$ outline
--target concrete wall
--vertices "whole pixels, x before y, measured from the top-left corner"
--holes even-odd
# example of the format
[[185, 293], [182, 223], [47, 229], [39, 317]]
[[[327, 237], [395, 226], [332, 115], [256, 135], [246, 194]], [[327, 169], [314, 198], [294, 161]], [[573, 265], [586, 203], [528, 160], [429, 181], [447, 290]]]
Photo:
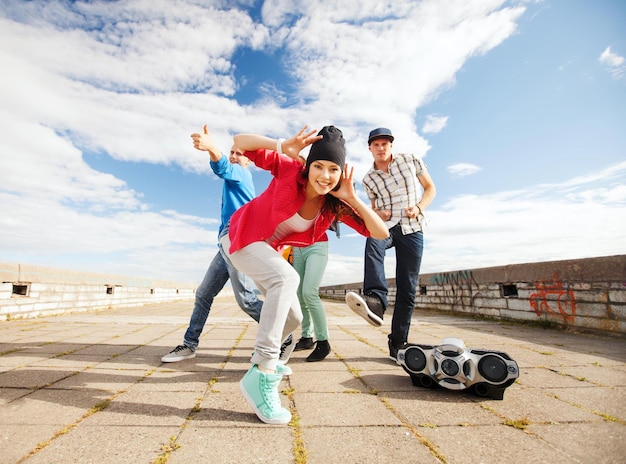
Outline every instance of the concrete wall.
[[188, 284], [116, 275], [81, 272], [40, 266], [10, 263], [0, 263], [0, 320], [46, 316], [71, 312], [105, 309], [115, 306], [134, 306], [146, 304], [193, 299], [195, 295], [195, 284]]
[[[415, 307], [424, 310], [432, 309], [485, 316], [508, 320], [534, 321], [571, 328], [595, 330], [622, 334], [626, 333], [626, 255], [511, 265], [420, 275]], [[321, 288], [319, 293], [326, 298], [343, 299], [347, 291], [362, 291], [362, 282]], [[396, 298], [395, 279], [388, 279], [390, 307]]]

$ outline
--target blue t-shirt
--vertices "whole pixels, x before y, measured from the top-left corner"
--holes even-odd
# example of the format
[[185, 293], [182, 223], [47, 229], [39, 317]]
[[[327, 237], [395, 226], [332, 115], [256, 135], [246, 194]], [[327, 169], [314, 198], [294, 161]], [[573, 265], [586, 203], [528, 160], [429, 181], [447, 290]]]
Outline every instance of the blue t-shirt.
[[224, 180], [222, 195], [221, 224], [219, 230], [220, 233], [224, 227], [228, 222], [235, 211], [255, 197], [255, 189], [250, 170], [238, 164], [231, 164], [226, 156], [222, 156], [217, 162], [210, 161], [210, 165], [213, 171], [216, 175]]

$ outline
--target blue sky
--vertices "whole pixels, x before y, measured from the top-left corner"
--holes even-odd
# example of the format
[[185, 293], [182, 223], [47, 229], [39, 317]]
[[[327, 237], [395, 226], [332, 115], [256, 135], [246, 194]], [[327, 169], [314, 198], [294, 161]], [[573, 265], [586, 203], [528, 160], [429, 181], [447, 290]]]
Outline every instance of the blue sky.
[[[193, 149], [189, 135], [206, 124], [224, 151], [229, 150], [234, 132], [254, 132], [285, 139], [306, 124], [315, 129], [331, 123], [343, 129], [349, 158], [361, 179], [372, 162], [366, 141], [369, 130], [379, 126], [390, 127], [396, 136], [394, 152], [413, 152], [424, 158], [439, 191], [428, 211], [422, 273], [467, 269], [517, 263], [625, 254], [626, 246], [626, 2], [619, 0], [558, 0], [284, 1], [137, 0], [121, 1], [4, 1], [0, 3], [0, 164], [0, 262], [23, 263], [198, 283], [215, 253], [222, 184], [208, 168], [208, 156]], [[323, 285], [361, 281], [363, 239], [344, 226], [341, 239], [331, 238], [331, 255]], [[268, 173], [252, 168], [258, 193], [269, 181]], [[386, 267], [393, 278], [394, 258], [391, 252]]]

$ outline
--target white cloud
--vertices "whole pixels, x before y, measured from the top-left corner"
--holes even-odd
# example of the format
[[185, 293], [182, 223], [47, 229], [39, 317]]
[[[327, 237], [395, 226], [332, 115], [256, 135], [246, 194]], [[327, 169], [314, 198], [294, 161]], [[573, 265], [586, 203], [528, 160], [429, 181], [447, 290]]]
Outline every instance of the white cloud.
[[[145, 203], [143, 196], [114, 175], [96, 170], [85, 162], [83, 152], [101, 153], [125, 162], [145, 162], [163, 165], [176, 164], [189, 171], [208, 173], [207, 158], [189, 145], [189, 134], [207, 123], [219, 146], [230, 147], [232, 133], [244, 131], [287, 137], [305, 124], [318, 128], [332, 122], [345, 132], [349, 161], [356, 166], [356, 178], [361, 178], [372, 162], [366, 143], [368, 131], [377, 126], [391, 127], [396, 137], [394, 150], [426, 155], [431, 145], [416, 131], [415, 116], [420, 108], [455, 83], [457, 73], [471, 57], [487, 53], [514, 33], [525, 8], [506, 6], [501, 0], [396, 2], [356, 0], [311, 2], [279, 0], [263, 2], [264, 25], [236, 7], [253, 1], [144, 0], [75, 2], [6, 0], [0, 4], [0, 59], [4, 85], [0, 87], [0, 198], [4, 209], [0, 221], [0, 251], [4, 259], [37, 260], [37, 264], [74, 264], [85, 269], [195, 281], [200, 279], [214, 252], [217, 220], [159, 210]], [[521, 192], [473, 198], [472, 203], [456, 197], [439, 210], [431, 211], [425, 268], [457, 267], [452, 261], [458, 251], [465, 267], [473, 249], [478, 255], [492, 249], [514, 259], [525, 254], [524, 235], [538, 219], [555, 227], [554, 210], [576, 215], [567, 200], [589, 210], [597, 202], [599, 219], [618, 212], [624, 188], [606, 184], [581, 189], [586, 180], [579, 179], [559, 198], [529, 204]], [[235, 78], [234, 54], [245, 47], [274, 54], [279, 49], [283, 68], [296, 80], [292, 95], [268, 85], [266, 94], [282, 96], [242, 106], [233, 97], [240, 84]], [[361, 279], [361, 259], [332, 254], [328, 278], [352, 282]], [[430, 116], [422, 132], [435, 134], [445, 126], [448, 118]], [[615, 70], [624, 64], [608, 47], [600, 61]], [[467, 164], [451, 166], [451, 173], [465, 175], [481, 168]], [[596, 231], [607, 247], [616, 241], [605, 238], [614, 225]], [[495, 246], [504, 236], [496, 231], [507, 232], [515, 246]], [[572, 218], [570, 234], [581, 234]]]
[[454, 177], [463, 177], [468, 176], [474, 174], [482, 169], [482, 168], [473, 164], [467, 163], [458, 163], [451, 165], [446, 168], [449, 173]]
[[626, 163], [621, 163], [583, 177], [557, 184], [530, 185], [527, 189], [480, 195], [462, 195], [448, 201], [437, 211], [429, 211], [430, 225], [426, 231], [427, 242], [423, 272], [435, 272], [483, 267], [496, 265], [598, 256], [626, 253], [626, 243], [623, 232], [626, 228]]
[[426, 121], [421, 131], [426, 134], [433, 134], [441, 132], [446, 125], [448, 120], [448, 117], [437, 116], [433, 115], [429, 115], [426, 117]]
[[608, 70], [615, 78], [619, 78], [623, 77], [626, 71], [625, 58], [622, 56], [612, 52], [609, 45], [602, 53], [599, 58], [600, 63], [604, 65]]
[[[346, 2], [264, 2], [263, 13], [267, 18], [281, 11], [271, 22], [289, 31], [288, 36], [257, 22], [235, 8], [220, 10], [222, 2], [160, 1], [68, 3], [37, 1], [4, 3], [5, 18], [0, 18], [0, 57], [13, 87], [0, 92], [8, 110], [61, 131], [70, 131], [73, 140], [92, 150], [101, 150], [120, 160], [178, 164], [189, 170], [206, 171], [206, 163], [188, 148], [181, 151], [181, 136], [200, 121], [207, 122], [225, 145], [230, 133], [244, 130], [286, 136], [307, 122], [314, 128], [333, 122], [346, 133], [349, 158], [361, 176], [370, 163], [365, 140], [370, 129], [383, 125], [392, 128], [397, 137], [395, 149], [425, 155], [431, 146], [418, 134], [412, 117], [417, 107], [454, 82], [454, 75], [470, 56], [485, 53], [511, 35], [524, 8], [501, 8], [500, 2], [422, 2], [417, 8], [412, 3]], [[231, 98], [238, 85], [234, 80], [233, 53], [242, 46], [272, 51], [279, 46], [284, 47], [283, 62], [298, 82], [299, 94], [289, 96], [298, 103], [282, 109], [274, 101], [243, 107]], [[412, 43], [411, 47], [398, 47], [397, 43]], [[415, 30], [416, 22], [425, 26]]]

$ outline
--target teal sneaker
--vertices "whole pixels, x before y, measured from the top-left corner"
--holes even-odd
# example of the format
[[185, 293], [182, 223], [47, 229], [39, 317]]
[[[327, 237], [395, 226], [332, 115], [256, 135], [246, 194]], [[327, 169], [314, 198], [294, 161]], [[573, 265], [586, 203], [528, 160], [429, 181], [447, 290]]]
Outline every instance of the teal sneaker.
[[240, 389], [246, 400], [254, 410], [258, 418], [265, 423], [269, 424], [278, 425], [288, 424], [291, 419], [291, 413], [286, 409], [282, 407], [278, 391], [278, 387], [282, 378], [281, 374], [267, 374], [260, 371], [255, 364], [249, 369], [240, 382]]

